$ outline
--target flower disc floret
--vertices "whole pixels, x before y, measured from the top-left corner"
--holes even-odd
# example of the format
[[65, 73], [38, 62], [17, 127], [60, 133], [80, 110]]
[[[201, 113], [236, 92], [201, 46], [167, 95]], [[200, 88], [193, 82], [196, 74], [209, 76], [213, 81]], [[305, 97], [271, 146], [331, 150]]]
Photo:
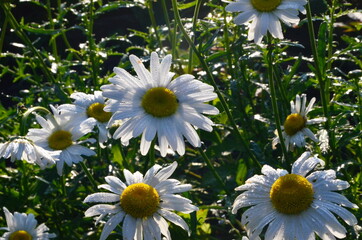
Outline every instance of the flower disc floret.
[[273, 11], [281, 4], [282, 0], [251, 0], [251, 3], [253, 7], [257, 10], [261, 12], [269, 12]]
[[306, 126], [306, 122], [307, 122], [306, 118], [304, 117], [298, 113], [292, 113], [294, 114], [290, 114], [286, 119], [284, 123], [284, 129], [287, 135], [292, 136], [296, 134], [296, 133], [300, 131]]
[[21, 230], [14, 232], [9, 236], [9, 240], [32, 240], [32, 236], [26, 231], [22, 230]]
[[105, 112], [104, 110], [105, 104], [104, 104], [97, 102], [92, 104], [88, 107], [86, 112], [89, 117], [93, 117], [94, 118], [100, 122], [105, 123], [103, 122], [108, 122], [112, 115], [112, 113], [110, 112]]
[[278, 178], [272, 186], [270, 193], [270, 198], [274, 207], [278, 212], [286, 214], [298, 214], [308, 209], [313, 201], [313, 197], [314, 193], [312, 184], [304, 177], [296, 174], [288, 174]]
[[63, 150], [67, 148], [72, 145], [72, 134], [68, 131], [63, 130], [59, 130], [54, 132], [48, 137], [48, 143], [49, 147], [55, 150]]
[[163, 87], [157, 87], [147, 90], [146, 92], [142, 98], [141, 104], [145, 111], [149, 114], [155, 117], [161, 118], [163, 117], [167, 117], [172, 115], [177, 111], [178, 105], [178, 101], [176, 95], [172, 91], [167, 88]]
[[160, 202], [160, 198], [158, 193], [155, 188], [147, 184], [143, 183], [137, 183], [129, 186], [124, 190], [120, 197], [120, 204], [123, 210], [127, 213], [135, 218], [143, 218], [151, 216], [158, 210]]

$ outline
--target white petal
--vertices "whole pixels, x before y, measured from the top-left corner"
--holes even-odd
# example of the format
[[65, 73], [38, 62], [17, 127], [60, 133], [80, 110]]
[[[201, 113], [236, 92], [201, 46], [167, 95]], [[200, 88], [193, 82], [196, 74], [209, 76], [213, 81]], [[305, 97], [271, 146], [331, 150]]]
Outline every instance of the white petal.
[[133, 240], [136, 230], [136, 219], [131, 216], [127, 214], [124, 220], [122, 230], [123, 228], [123, 240]]
[[190, 236], [190, 231], [188, 226], [187, 224], [181, 217], [174, 213], [168, 211], [166, 210], [160, 209], [159, 208], [158, 213], [169, 221], [173, 223], [187, 231]]
[[150, 73], [145, 67], [141, 60], [137, 57], [134, 55], [130, 55], [129, 59], [134, 69], [141, 81], [146, 82], [144, 83], [152, 84], [152, 77]]
[[120, 196], [118, 194], [110, 193], [95, 193], [90, 195], [89, 195], [85, 198], [83, 202], [85, 203], [88, 202], [119, 202], [119, 200]]
[[87, 209], [85, 213], [85, 217], [90, 217], [103, 214], [110, 214], [108, 213], [114, 214], [120, 211], [121, 211], [121, 209], [119, 205], [98, 204], [97, 204]]
[[100, 238], [100, 240], [105, 240], [109, 235], [123, 219], [125, 214], [124, 212], [120, 212], [110, 218], [106, 223], [102, 231]]

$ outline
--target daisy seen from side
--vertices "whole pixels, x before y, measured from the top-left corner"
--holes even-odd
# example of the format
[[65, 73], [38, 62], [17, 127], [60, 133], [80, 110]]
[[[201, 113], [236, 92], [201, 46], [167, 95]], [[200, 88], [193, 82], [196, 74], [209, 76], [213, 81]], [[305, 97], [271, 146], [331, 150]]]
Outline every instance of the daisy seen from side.
[[0, 238], [0, 240], [47, 240], [50, 238], [54, 238], [57, 236], [52, 233], [48, 233], [49, 230], [47, 226], [43, 223], [37, 226], [37, 221], [33, 214], [28, 214], [15, 212], [14, 214], [10, 213], [6, 207], [3, 207], [7, 224], [7, 227], [0, 228], [7, 231]]
[[101, 91], [94, 91], [94, 94], [88, 94], [81, 92], [76, 92], [71, 94], [70, 98], [74, 99], [73, 104], [63, 104], [58, 107], [62, 114], [69, 115], [75, 125], [82, 125], [84, 121], [87, 124], [92, 124], [98, 128], [98, 140], [101, 145], [108, 139], [109, 135], [107, 128], [106, 128], [109, 120], [113, 114], [110, 112], [106, 112], [103, 110], [105, 106], [105, 100], [103, 96]]
[[307, 0], [237, 0], [235, 1], [226, 1], [228, 4], [225, 9], [230, 12], [242, 12], [234, 18], [234, 23], [238, 25], [246, 24], [249, 28], [248, 35], [248, 40], [254, 40], [255, 43], [260, 44], [263, 37], [269, 32], [274, 38], [284, 39], [280, 22], [281, 21], [288, 25], [288, 26], [298, 24], [300, 20], [298, 16], [300, 10], [304, 15], [306, 13], [304, 6], [307, 2]]
[[7, 159], [9, 157], [12, 163], [16, 160], [24, 160], [31, 164], [37, 164], [42, 169], [49, 167], [55, 164], [60, 152], [58, 151], [49, 151], [37, 145], [29, 139], [25, 137], [16, 137], [4, 143], [0, 143], [0, 157]]
[[314, 240], [316, 235], [325, 240], [346, 237], [346, 228], [336, 219], [335, 214], [345, 221], [348, 225], [353, 226], [357, 224], [357, 220], [355, 216], [344, 208], [358, 208], [358, 206], [352, 203], [344, 196], [336, 192], [338, 190], [343, 190], [349, 187], [348, 182], [337, 179], [335, 170], [328, 170], [312, 171], [317, 165], [324, 166], [324, 162], [320, 159], [314, 156], [309, 152], [304, 152], [294, 163], [290, 174], [284, 169], [275, 169], [265, 164], [262, 169], [262, 175], [256, 175], [247, 180], [244, 185], [237, 187], [236, 190], [244, 192], [237, 197], [233, 204], [232, 212], [235, 214], [240, 208], [251, 207], [242, 214], [241, 222], [245, 227], [250, 240], [258, 239], [265, 227], [264, 239], [268, 240], [277, 239], [293, 240], [298, 239]]
[[42, 128], [36, 129], [35, 128], [29, 129], [27, 136], [30, 139], [36, 144], [49, 151], [61, 151], [56, 162], [58, 175], [62, 175], [65, 162], [69, 167], [74, 163], [78, 163], [83, 160], [82, 155], [87, 156], [95, 155], [94, 151], [86, 147], [80, 145], [83, 141], [77, 141], [86, 134], [92, 131], [93, 125], [91, 120], [87, 120], [82, 123], [82, 125], [76, 125], [77, 122], [73, 122], [72, 119], [65, 115], [62, 115], [59, 110], [51, 105], [53, 115], [48, 115], [46, 119], [36, 114], [36, 119]]
[[[295, 104], [292, 100], [290, 103], [291, 107], [291, 114], [287, 116], [282, 127], [283, 131], [282, 133], [285, 145], [288, 150], [293, 150], [295, 146], [299, 147], [303, 147], [306, 145], [305, 136], [309, 137], [311, 139], [315, 142], [319, 142], [317, 138], [311, 130], [307, 127], [308, 125], [321, 123], [327, 120], [323, 117], [311, 119], [307, 119], [307, 114], [311, 111], [316, 100], [314, 97], [313, 97], [306, 108], [307, 97], [305, 94], [300, 95], [296, 95]], [[276, 144], [280, 142], [279, 135], [273, 139], [272, 144], [273, 148], [275, 148]]]
[[157, 134], [161, 156], [165, 156], [169, 147], [178, 152], [182, 156], [185, 152], [185, 145], [183, 137], [187, 139], [189, 143], [195, 147], [199, 147], [201, 142], [195, 128], [212, 131], [213, 122], [202, 114], [207, 114], [214, 115], [219, 113], [218, 109], [211, 105], [204, 103], [215, 99], [217, 96], [213, 87], [200, 81], [195, 79], [193, 75], [187, 74], [182, 75], [172, 80], [174, 73], [170, 72], [172, 56], [168, 54], [161, 62], [156, 52], [151, 53], [150, 67], [150, 71], [147, 70], [140, 59], [133, 55], [130, 55], [129, 59], [138, 77], [133, 76], [123, 69], [119, 68], [114, 68], [115, 76], [109, 79], [112, 84], [102, 86], [103, 96], [109, 99], [106, 103], [105, 111], [113, 112], [109, 125], [116, 120], [122, 120], [123, 122], [114, 133], [113, 138], [117, 139], [120, 138], [123, 143], [142, 134], [140, 149], [142, 155], [147, 154], [152, 141]]
[[96, 202], [109, 203], [114, 203], [113, 205], [107, 204], [98, 204], [93, 206], [86, 210], [85, 217], [99, 216], [96, 220], [96, 224], [105, 217], [109, 217], [100, 236], [100, 240], [106, 239], [119, 223], [123, 222], [122, 227], [123, 240], [162, 239], [171, 239], [169, 230], [167, 220], [179, 226], [185, 230], [190, 234], [189, 228], [186, 222], [179, 216], [171, 211], [178, 211], [184, 213], [190, 213], [199, 209], [188, 199], [176, 194], [188, 191], [192, 188], [190, 184], [181, 184], [181, 182], [175, 179], [169, 179], [177, 167], [177, 161], [166, 167], [162, 167], [156, 164], [148, 170], [144, 176], [139, 172], [132, 173], [125, 169], [124, 174], [126, 181], [125, 183], [118, 178], [113, 176], [107, 176], [105, 179], [108, 184], [98, 186], [113, 193], [100, 192], [92, 194], [86, 197], [84, 201], [86, 203]]

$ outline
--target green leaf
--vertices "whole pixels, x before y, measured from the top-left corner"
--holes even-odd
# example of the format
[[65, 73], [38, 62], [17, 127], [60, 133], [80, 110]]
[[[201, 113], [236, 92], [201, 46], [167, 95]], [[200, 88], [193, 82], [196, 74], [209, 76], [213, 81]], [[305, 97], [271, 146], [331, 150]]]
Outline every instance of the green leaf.
[[325, 58], [326, 52], [327, 38], [326, 36], [327, 24], [326, 22], [322, 22], [319, 29], [318, 38], [317, 52], [318, 54], [318, 63], [323, 75], [324, 75], [325, 71], [326, 60]]
[[196, 1], [192, 1], [194, 2], [184, 3], [178, 3], [177, 6], [178, 10], [182, 10], [190, 8], [196, 5]]

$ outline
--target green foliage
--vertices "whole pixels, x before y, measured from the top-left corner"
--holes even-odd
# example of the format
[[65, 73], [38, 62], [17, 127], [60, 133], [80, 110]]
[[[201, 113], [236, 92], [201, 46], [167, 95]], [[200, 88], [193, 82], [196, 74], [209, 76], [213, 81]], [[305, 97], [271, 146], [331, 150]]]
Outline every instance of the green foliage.
[[[298, 27], [284, 29], [290, 39], [273, 39], [273, 66], [279, 116], [273, 113], [267, 72], [268, 50], [247, 40], [247, 29], [243, 26], [237, 26], [231, 20], [234, 15], [225, 11], [225, 3], [218, 0], [210, 1], [191, 1], [178, 1], [178, 6], [185, 28], [208, 67], [238, 129], [236, 134], [232, 123], [219, 98], [210, 103], [220, 109], [220, 114], [211, 118], [215, 123], [213, 132], [198, 131], [206, 154], [225, 185], [219, 182], [198, 151], [188, 144], [185, 155], [161, 158], [156, 150], [155, 161], [160, 164], [178, 161], [179, 166], [172, 177], [191, 184], [194, 188], [187, 195], [200, 210], [193, 214], [181, 214], [192, 230], [191, 238], [179, 226], [169, 225], [173, 239], [239, 239], [246, 234], [240, 223], [241, 211], [236, 215], [231, 214], [231, 205], [237, 195], [234, 188], [244, 183], [249, 177], [260, 173], [260, 166], [249, 157], [250, 153], [262, 164], [290, 170], [290, 161], [282, 161], [283, 152], [279, 145], [273, 150], [271, 141], [275, 137], [276, 117], [283, 122], [290, 111], [290, 101], [295, 99], [296, 94], [307, 93], [308, 101], [313, 97], [317, 98], [316, 106], [307, 118], [328, 117], [327, 123], [309, 127], [315, 133], [322, 129], [328, 130], [329, 148], [322, 152], [320, 145], [308, 139], [306, 148], [325, 160], [328, 168], [336, 170], [339, 178], [349, 182], [351, 186], [343, 194], [360, 208], [353, 211], [360, 223], [362, 219], [362, 174], [360, 170], [362, 166], [362, 75], [362, 37], [360, 31], [362, 26], [359, 21], [346, 19], [347, 14], [357, 11], [337, 0], [334, 7], [321, 3], [315, 16], [317, 62], [312, 57], [304, 16]], [[35, 106], [41, 106], [49, 109], [49, 105], [71, 103], [70, 94], [74, 92], [92, 93], [108, 82], [114, 66], [133, 72], [127, 56], [134, 53], [148, 64], [150, 52], [155, 51], [162, 55], [173, 53], [173, 71], [178, 75], [188, 73], [207, 83], [211, 83], [210, 76], [176, 24], [170, 3], [166, 0], [152, 1], [65, 1], [1, 1], [0, 6], [0, 98], [0, 142], [7, 142], [11, 137], [20, 135], [20, 125], [22, 114], [25, 110]], [[21, 161], [12, 162], [8, 159], [0, 159], [0, 207], [5, 206], [11, 211], [34, 213], [39, 223], [44, 222], [61, 239], [99, 239], [102, 228], [94, 225], [94, 219], [84, 217], [84, 211], [90, 206], [83, 203], [84, 198], [95, 191], [81, 165], [66, 166], [63, 178], [57, 175], [55, 167], [43, 170], [37, 166]], [[87, 157], [85, 163], [97, 184], [105, 184], [104, 176], [114, 175], [124, 179], [122, 169], [144, 172], [151, 166], [148, 156], [142, 156], [139, 152], [140, 138], [131, 140], [127, 147], [122, 146], [118, 140], [110, 139], [106, 148], [89, 144], [98, 154], [94, 157]], [[122, 239], [122, 227], [118, 226], [108, 239]], [[304, 150], [298, 149], [287, 154], [289, 159], [296, 160]], [[346, 225], [348, 232], [347, 239], [356, 239], [356, 234], [351, 227]], [[30, 115], [27, 128], [35, 126], [34, 116]], [[4, 217], [0, 214], [0, 227], [7, 226]], [[240, 134], [246, 141], [246, 148], [240, 140]], [[318, 76], [318, 67], [323, 78], [321, 82]], [[344, 23], [335, 28], [334, 23]], [[194, 11], [200, 2], [201, 8]]]

